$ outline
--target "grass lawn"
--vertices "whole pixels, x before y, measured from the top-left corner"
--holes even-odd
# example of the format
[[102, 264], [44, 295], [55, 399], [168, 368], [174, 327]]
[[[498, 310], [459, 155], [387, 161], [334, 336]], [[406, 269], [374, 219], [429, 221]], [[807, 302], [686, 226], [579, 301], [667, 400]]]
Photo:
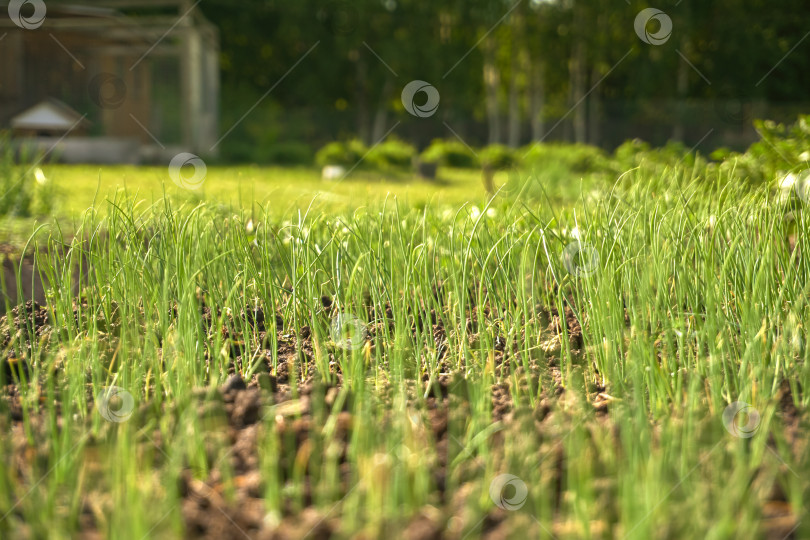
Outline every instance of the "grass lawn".
[[[397, 201], [402, 208], [423, 208], [427, 206], [438, 208], [459, 207], [465, 203], [482, 208], [488, 200], [478, 169], [441, 168], [435, 181], [420, 180], [409, 174], [395, 172], [383, 173], [364, 170], [353, 171], [346, 179], [338, 181], [322, 181], [320, 169], [309, 167], [210, 166], [201, 188], [192, 191], [177, 186], [170, 178], [167, 167], [149, 167], [94, 165], [60, 165], [48, 164], [41, 167], [53, 190], [53, 216], [67, 232], [73, 229], [77, 220], [90, 206], [106, 213], [106, 201], [122, 197], [148, 205], [167, 196], [177, 204], [195, 205], [202, 202], [286, 219], [306, 210], [316, 213], [335, 213]], [[547, 200], [559, 203], [576, 199], [582, 185], [594, 184], [586, 175], [573, 177], [570, 182], [559, 182], [557, 178], [545, 176], [543, 171], [536, 171], [537, 177], [543, 182]], [[50, 219], [42, 217], [21, 219], [20, 217], [0, 218], [0, 241], [22, 246], [35, 228]], [[495, 174], [495, 188], [508, 184], [511, 172], [502, 171]]]
[[442, 169], [439, 179], [435, 182], [421, 181], [405, 174], [358, 171], [340, 181], [326, 181], [321, 179], [320, 170], [308, 167], [299, 168], [246, 166], [234, 167], [208, 166], [206, 180], [198, 191], [189, 191], [176, 186], [170, 178], [166, 167], [102, 166], [74, 166], [57, 165], [43, 168], [46, 175], [55, 182], [64, 198], [63, 211], [70, 214], [79, 213], [98, 200], [113, 196], [122, 189], [132, 196], [149, 201], [161, 198], [165, 194], [181, 200], [196, 201], [200, 200], [237, 207], [250, 207], [253, 203], [264, 206], [275, 215], [285, 215], [307, 209], [314, 200], [320, 210], [342, 210], [381, 202], [388, 196], [397, 196], [404, 204], [417, 206], [430, 202], [457, 204], [471, 199], [482, 200], [486, 199], [479, 171], [466, 169]]
[[[317, 213], [344, 211], [395, 200], [406, 208], [413, 207], [459, 205], [466, 203], [483, 206], [487, 200], [479, 170], [442, 168], [437, 181], [426, 181], [401, 173], [381, 173], [359, 170], [340, 181], [322, 181], [320, 170], [312, 167], [264, 167], [254, 166], [208, 167], [205, 180], [198, 190], [189, 190], [179, 187], [171, 180], [167, 167], [139, 167], [131, 166], [46, 164], [41, 167], [50, 185], [53, 208], [53, 215], [22, 218], [15, 216], [0, 218], [0, 241], [20, 249], [38, 226], [56, 219], [65, 234], [71, 234], [84, 212], [91, 207], [105, 214], [109, 207], [105, 202], [122, 198], [136, 201], [145, 206], [167, 197], [177, 205], [195, 206], [201, 202], [286, 219], [308, 210]], [[506, 180], [506, 173], [499, 173], [496, 178], [503, 184]], [[35, 181], [30, 174], [26, 181]]]
[[[685, 180], [681, 170], [598, 186], [592, 181], [547, 182], [542, 173], [488, 202], [477, 171], [446, 170], [441, 184], [361, 177], [325, 184], [312, 169], [210, 167], [202, 198], [179, 191], [160, 168], [102, 167], [71, 167], [44, 168], [64, 197], [59, 212], [70, 238], [49, 224], [34, 237], [35, 256], [50, 286], [46, 306], [20, 306], [0, 321], [3, 352], [0, 376], [0, 535], [4, 538], [304, 538], [801, 538], [810, 536], [810, 524], [802, 520], [808, 503], [808, 346], [808, 223], [801, 201], [775, 202], [768, 188]], [[98, 212], [83, 212], [95, 199]]]

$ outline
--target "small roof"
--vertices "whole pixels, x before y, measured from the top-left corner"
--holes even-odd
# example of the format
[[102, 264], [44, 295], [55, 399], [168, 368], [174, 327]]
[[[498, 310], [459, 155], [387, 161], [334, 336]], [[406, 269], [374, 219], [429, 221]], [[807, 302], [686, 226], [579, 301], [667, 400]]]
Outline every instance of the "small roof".
[[11, 126], [15, 129], [42, 130], [65, 131], [75, 127], [79, 124], [85, 122], [82, 116], [76, 111], [62, 102], [54, 99], [47, 99], [22, 112], [11, 119]]

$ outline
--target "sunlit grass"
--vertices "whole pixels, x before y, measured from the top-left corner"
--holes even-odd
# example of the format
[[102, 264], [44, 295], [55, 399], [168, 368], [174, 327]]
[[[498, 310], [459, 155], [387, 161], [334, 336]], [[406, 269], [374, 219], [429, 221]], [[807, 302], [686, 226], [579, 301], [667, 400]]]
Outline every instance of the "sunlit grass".
[[361, 170], [352, 172], [346, 179], [333, 181], [322, 180], [319, 169], [313, 168], [241, 166], [236, 167], [208, 166], [205, 180], [200, 190], [188, 191], [180, 188], [171, 181], [167, 167], [95, 166], [52, 165], [45, 167], [45, 171], [61, 190], [64, 197], [61, 210], [67, 214], [74, 214], [107, 197], [112, 197], [120, 190], [125, 190], [130, 196], [149, 201], [157, 200], [165, 195], [185, 201], [201, 200], [231, 206], [248, 206], [255, 203], [265, 204], [274, 215], [286, 215], [308, 207], [313, 199], [331, 210], [344, 210], [362, 205], [379, 203], [391, 194], [412, 205], [420, 205], [433, 199], [455, 204], [473, 198], [486, 199], [478, 170], [443, 169], [437, 182], [420, 180], [407, 173], [379, 173]]
[[[516, 537], [755, 538], [767, 533], [763, 515], [777, 484], [795, 517], [807, 503], [808, 458], [805, 434], [792, 441], [785, 428], [785, 399], [804, 409], [810, 376], [804, 321], [808, 321], [808, 240], [801, 234], [792, 252], [786, 239], [786, 207], [766, 191], [683, 180], [680, 173], [585, 195], [562, 206], [513, 188], [487, 202], [474, 172], [449, 172], [447, 186], [339, 183], [317, 197], [329, 206], [310, 207], [313, 193], [325, 188], [312, 169], [210, 169], [202, 203], [163, 189], [160, 169], [114, 169], [130, 193], [102, 202], [75, 220], [75, 237], [63, 238], [56, 227], [44, 226], [31, 241], [53, 287], [48, 307], [53, 329], [49, 339], [35, 338], [24, 356], [31, 369], [14, 371], [24, 410], [22, 423], [31, 458], [22, 464], [9, 436], [0, 442], [0, 531], [68, 537], [78, 531], [82, 513], [90, 512], [101, 534], [133, 538], [178, 534], [182, 527], [180, 477], [209, 481], [213, 470], [224, 501], [238, 507], [237, 478], [218, 391], [232, 369], [247, 379], [258, 373], [260, 386], [289, 367], [289, 400], [277, 404], [265, 390], [256, 444], [266, 525], [278, 524], [309, 506], [338, 518], [340, 536], [394, 534], [418, 513], [438, 514], [436, 525], [450, 537], [479, 537], [485, 530], [484, 515]], [[107, 422], [93, 403], [112, 384], [133, 394], [133, 415], [122, 423]], [[753, 438], [734, 437], [723, 423], [723, 410], [734, 401], [748, 402], [761, 416]], [[498, 510], [489, 492], [494, 479], [503, 473], [515, 475], [527, 488], [526, 500], [515, 510]], [[48, 170], [59, 186], [76, 185], [65, 206], [78, 209], [96, 187], [86, 167]], [[580, 343], [564, 323], [552, 331], [550, 309], [570, 310], [583, 329]], [[347, 337], [333, 333], [336, 312], [357, 316], [363, 328]], [[496, 385], [509, 389], [509, 410], [496, 419], [492, 401]], [[262, 306], [270, 330], [264, 336], [241, 315]], [[446, 436], [438, 436], [429, 423], [437, 409], [446, 411]], [[341, 410], [352, 416], [344, 455], [339, 422]], [[21, 351], [33, 329], [22, 327], [8, 345]], [[306, 417], [306, 449], [288, 426]], [[81, 301], [75, 297], [71, 266], [82, 264]], [[802, 209], [793, 210], [799, 232], [809, 228]], [[203, 306], [212, 308], [210, 328], [200, 316]], [[275, 313], [284, 321], [278, 334], [272, 327]], [[443, 338], [430, 320], [443, 322]], [[548, 193], [540, 179], [533, 192]]]

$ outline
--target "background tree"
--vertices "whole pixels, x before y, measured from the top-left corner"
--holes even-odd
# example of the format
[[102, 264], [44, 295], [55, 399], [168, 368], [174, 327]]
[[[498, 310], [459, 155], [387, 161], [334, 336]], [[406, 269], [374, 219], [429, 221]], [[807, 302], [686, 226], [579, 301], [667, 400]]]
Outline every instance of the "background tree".
[[[788, 120], [803, 109], [809, 75], [810, 44], [802, 15], [807, 9], [801, 0], [785, 0], [776, 8], [765, 0], [671, 1], [658, 5], [673, 21], [672, 37], [660, 46], [645, 43], [634, 33], [634, 18], [648, 3], [599, 0], [454, 0], [438, 3], [414, 0], [253, 1], [234, 5], [224, 0], [207, 0], [201, 8], [221, 30], [223, 91], [223, 129], [227, 129], [267, 92], [274, 88], [223, 144], [225, 157], [258, 159], [261, 149], [298, 142], [313, 147], [330, 140], [357, 137], [372, 145], [396, 125], [394, 133], [423, 147], [432, 139], [459, 136], [468, 144], [503, 143], [514, 147], [541, 140], [566, 140], [615, 147], [627, 138], [640, 137], [658, 145], [676, 139], [687, 145], [744, 147], [756, 137], [750, 123], [756, 115]], [[402, 87], [413, 79], [426, 80], [441, 92], [439, 112], [428, 119], [409, 116], [399, 100]]]

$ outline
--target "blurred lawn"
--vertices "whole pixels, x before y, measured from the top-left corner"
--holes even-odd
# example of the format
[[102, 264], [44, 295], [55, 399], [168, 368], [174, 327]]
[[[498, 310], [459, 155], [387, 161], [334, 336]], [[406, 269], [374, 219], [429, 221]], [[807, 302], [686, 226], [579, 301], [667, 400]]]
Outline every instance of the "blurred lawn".
[[60, 198], [57, 214], [62, 217], [74, 217], [93, 205], [114, 197], [120, 190], [138, 199], [151, 202], [167, 195], [174, 200], [195, 203], [200, 201], [248, 208], [254, 204], [266, 206], [271, 213], [287, 215], [311, 206], [318, 211], [339, 210], [378, 203], [395, 196], [401, 205], [422, 207], [425, 203], [456, 206], [468, 202], [477, 204], [487, 202], [479, 170], [443, 169], [436, 181], [424, 181], [409, 175], [360, 171], [341, 181], [325, 181], [320, 178], [320, 170], [312, 168], [266, 167], [252, 166], [208, 167], [205, 182], [200, 189], [193, 191], [182, 189], [173, 183], [166, 167], [52, 165], [43, 168], [46, 175], [57, 186]]
[[[421, 180], [410, 174], [355, 171], [343, 181], [322, 181], [320, 169], [312, 167], [235, 166], [209, 166], [203, 186], [195, 191], [180, 188], [170, 179], [167, 167], [149, 166], [47, 164], [41, 167], [45, 175], [55, 188], [54, 215], [26, 217], [8, 216], [0, 218], [0, 243], [22, 246], [39, 225], [56, 221], [64, 234], [69, 237], [82, 213], [94, 206], [103, 213], [107, 210], [106, 200], [133, 198], [151, 204], [167, 195], [173, 202], [195, 205], [203, 202], [237, 208], [266, 208], [269, 215], [287, 219], [310, 208], [312, 212], [338, 212], [367, 205], [391, 204], [396, 200], [401, 208], [431, 206], [458, 206], [467, 203], [483, 206], [487, 200], [479, 170], [442, 168], [436, 181]], [[495, 177], [506, 182], [506, 173]]]
[[[167, 196], [177, 205], [184, 204], [195, 206], [201, 202], [235, 208], [254, 209], [258, 215], [263, 207], [269, 216], [285, 221], [308, 209], [315, 214], [343, 212], [365, 206], [399, 205], [401, 209], [430, 207], [434, 209], [447, 208], [457, 209], [466, 204], [483, 208], [489, 199], [484, 189], [480, 169], [441, 168], [435, 181], [422, 180], [410, 173], [394, 172], [354, 171], [347, 179], [340, 181], [321, 180], [321, 170], [313, 167], [243, 166], [209, 166], [202, 188], [193, 191], [181, 188], [170, 179], [167, 167], [149, 166], [68, 165], [48, 164], [41, 168], [54, 189], [55, 197], [53, 215], [41, 215], [24, 218], [9, 215], [0, 219], [0, 243], [22, 246], [38, 226], [55, 222], [65, 236], [70, 236], [77, 226], [80, 217], [88, 208], [95, 207], [103, 214], [108, 210], [107, 200], [133, 199], [149, 205]], [[585, 174], [584, 183], [568, 171], [555, 171], [546, 168], [536, 172], [533, 190], [524, 194], [558, 206], [572, 203], [581, 195], [582, 189], [602, 182]], [[510, 181], [510, 174], [505, 171], [496, 173], [494, 182], [496, 190]], [[528, 175], [521, 173], [520, 185], [524, 185]]]

